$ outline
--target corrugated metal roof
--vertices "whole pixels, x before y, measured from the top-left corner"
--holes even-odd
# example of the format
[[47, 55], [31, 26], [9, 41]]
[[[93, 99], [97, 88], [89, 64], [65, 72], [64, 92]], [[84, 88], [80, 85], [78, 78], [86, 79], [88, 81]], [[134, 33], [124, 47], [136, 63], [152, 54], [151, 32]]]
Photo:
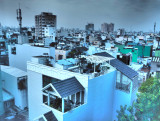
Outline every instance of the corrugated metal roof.
[[44, 116], [47, 120], [48, 121], [58, 121], [56, 117], [55, 116], [52, 111], [48, 111], [50, 112], [45, 113]]
[[[112, 60], [110, 61], [110, 65], [114, 67], [119, 71], [132, 80], [134, 77], [138, 75], [138, 73], [131, 68], [129, 67], [125, 64], [119, 60], [117, 59]], [[103, 52], [101, 53], [96, 53], [95, 55], [103, 56], [108, 57], [114, 57], [112, 56], [108, 53], [107, 52]]]
[[0, 65], [0, 70], [11, 75], [15, 77], [20, 77], [28, 75], [26, 74], [28, 73], [17, 68], [9, 66]]
[[60, 95], [62, 98], [66, 97], [70, 95], [72, 95], [76, 93], [84, 90], [84, 88], [80, 83], [75, 77], [72, 77], [61, 81], [55, 82], [57, 83], [52, 83], [52, 84], [57, 91]]

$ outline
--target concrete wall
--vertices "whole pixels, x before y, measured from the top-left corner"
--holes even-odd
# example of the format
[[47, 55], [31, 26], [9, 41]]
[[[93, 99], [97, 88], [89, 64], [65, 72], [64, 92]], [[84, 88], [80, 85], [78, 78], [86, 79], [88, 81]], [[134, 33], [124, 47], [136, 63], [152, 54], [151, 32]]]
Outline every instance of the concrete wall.
[[66, 50], [60, 50], [56, 49], [55, 52], [55, 60], [58, 60], [59, 55], [63, 55], [63, 58], [61, 59], [66, 59], [67, 56], [70, 51], [71, 50], [64, 51]]
[[20, 69], [24, 71], [27, 71], [27, 61], [30, 61], [32, 56], [36, 56], [43, 55], [43, 53], [48, 53], [49, 55], [50, 51], [49, 48], [39, 47], [32, 46], [28, 45], [21, 45], [17, 44], [15, 45], [16, 49], [16, 54], [14, 55], [15, 54], [11, 54], [11, 47], [13, 46], [9, 45], [8, 47], [9, 59], [9, 65]]
[[28, 70], [28, 99], [29, 115], [29, 120], [32, 121], [34, 121], [32, 120], [49, 111], [50, 111], [50, 110], [42, 105], [43, 103], [42, 88], [42, 74], [41, 74], [31, 71]]
[[63, 121], [92, 121], [91, 118], [91, 114], [90, 116], [91, 112], [90, 111], [89, 113], [90, 109], [88, 109], [88, 104], [84, 104], [76, 108], [71, 111], [68, 112], [63, 115]]
[[[0, 80], [0, 114], [1, 116], [4, 112], [3, 100], [2, 89], [2, 81]], [[1, 69], [0, 71], [0, 77], [1, 79]]]
[[114, 94], [114, 98], [113, 111], [112, 120], [116, 120], [115, 119], [117, 120], [117, 116], [116, 118], [117, 115], [117, 112], [115, 111], [120, 110], [120, 106], [122, 105], [123, 107], [125, 105], [130, 106], [132, 103], [132, 84], [131, 82], [130, 90], [131, 91], [127, 93], [127, 92], [117, 89], [116, 88]]
[[114, 95], [116, 76], [116, 71], [114, 71], [112, 72], [107, 74], [103, 76], [100, 76], [96, 78], [89, 80], [88, 87], [88, 95], [87, 104], [85, 104], [77, 108], [72, 111], [68, 112], [63, 115], [63, 121], [110, 121], [112, 120], [113, 104]]
[[117, 118], [116, 117], [117, 113], [115, 111], [120, 109], [120, 105], [126, 105], [124, 104], [130, 105], [132, 102], [132, 82], [131, 85], [131, 89], [130, 93], [127, 93], [123, 91], [119, 90], [116, 89], [116, 77], [117, 71], [115, 70], [105, 75], [94, 78], [88, 81], [87, 75], [84, 75], [63, 70], [51, 67], [48, 67], [44, 65], [38, 64], [32, 62], [28, 62], [28, 67], [27, 65], [28, 71], [28, 90], [29, 98], [28, 96], [29, 102], [29, 118], [32, 119], [37, 117], [43, 113], [47, 112], [47, 111], [52, 108], [44, 108], [47, 106], [42, 106], [42, 74], [62, 80], [70, 77], [75, 76], [79, 81], [85, 88], [85, 97], [87, 97], [87, 99], [85, 99], [85, 104], [75, 109], [70, 111], [63, 114], [60, 113], [54, 110], [53, 111], [59, 121], [108, 121], [112, 121]]
[[27, 94], [26, 90], [21, 91], [21, 90], [18, 89], [18, 84], [17, 77], [15, 77], [6, 73], [2, 71], [1, 74], [2, 74], [1, 79], [1, 80], [5, 80], [2, 82], [2, 87], [12, 94], [14, 96], [15, 100], [15, 105], [21, 109], [24, 109], [27, 105], [27, 97], [26, 92]]
[[114, 96], [116, 77], [116, 71], [114, 71], [112, 72], [107, 74], [103, 76], [100, 76], [91, 80], [89, 80], [88, 89], [88, 103], [90, 112], [92, 112], [90, 116], [92, 117], [91, 121], [111, 121], [112, 119], [113, 106]]

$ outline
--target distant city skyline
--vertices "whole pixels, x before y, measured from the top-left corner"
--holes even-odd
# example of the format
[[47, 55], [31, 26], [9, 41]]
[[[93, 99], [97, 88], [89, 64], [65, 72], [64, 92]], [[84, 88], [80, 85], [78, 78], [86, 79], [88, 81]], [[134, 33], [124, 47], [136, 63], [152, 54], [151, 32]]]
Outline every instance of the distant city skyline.
[[85, 25], [88, 23], [94, 23], [95, 30], [100, 30], [101, 28], [101, 24], [105, 22], [106, 23], [111, 23], [111, 22], [115, 24], [115, 31], [119, 28], [124, 28], [128, 31], [154, 31], [154, 25], [155, 21], [157, 23], [156, 27], [156, 31], [160, 31], [160, 13], [159, 15], [160, 7], [160, 1], [158, 0], [154, 0], [154, 2], [150, 0], [133, 0], [135, 1], [129, 0], [98, 0], [100, 1], [94, 0], [44, 0], [8, 0], [0, 0], [1, 4], [0, 5], [0, 23], [4, 26], [11, 26], [18, 27], [18, 23], [16, 17], [16, 9], [18, 9], [20, 4], [22, 11], [22, 26], [35, 26], [35, 23], [34, 16], [39, 14], [42, 12], [50, 12], [57, 16], [57, 28], [63, 27], [66, 28], [76, 28], [85, 29]]

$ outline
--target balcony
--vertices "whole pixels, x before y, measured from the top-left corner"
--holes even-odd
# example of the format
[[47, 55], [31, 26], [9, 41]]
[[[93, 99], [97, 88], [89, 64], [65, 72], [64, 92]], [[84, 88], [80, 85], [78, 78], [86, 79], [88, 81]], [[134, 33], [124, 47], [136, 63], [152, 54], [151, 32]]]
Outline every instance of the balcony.
[[[49, 97], [45, 96], [44, 98], [45, 98], [43, 103], [48, 106], [60, 112], [65, 113], [72, 110], [73, 109], [74, 109], [84, 104], [84, 102], [81, 102], [80, 99], [76, 98], [76, 100], [72, 100], [75, 98], [72, 98], [76, 95], [69, 96], [71, 97], [66, 98], [62, 99], [64, 98], [60, 98], [57, 96], [53, 96], [55, 95], [50, 94], [50, 100]], [[75, 94], [78, 96], [81, 96], [77, 94]]]
[[130, 91], [131, 83], [127, 84], [119, 83], [121, 82], [116, 82], [116, 88], [120, 90], [122, 90], [129, 93]]
[[42, 90], [43, 96], [43, 103], [48, 106], [61, 112], [64, 113], [73, 109], [80, 106], [80, 105], [84, 104], [84, 88], [75, 77], [72, 77], [64, 80], [60, 80], [52, 79], [50, 77], [50, 81], [48, 77], [44, 76], [46, 78], [42, 78], [46, 80], [43, 81], [43, 86], [44, 86]]

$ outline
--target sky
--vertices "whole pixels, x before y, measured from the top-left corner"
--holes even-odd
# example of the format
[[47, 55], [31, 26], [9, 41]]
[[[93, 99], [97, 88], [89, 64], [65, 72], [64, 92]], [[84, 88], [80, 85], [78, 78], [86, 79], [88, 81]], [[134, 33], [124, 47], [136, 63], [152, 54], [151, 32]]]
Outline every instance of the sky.
[[16, 9], [19, 8], [19, 2], [21, 7], [23, 20], [22, 21], [22, 26], [33, 26], [35, 25], [34, 16], [39, 14], [42, 12], [51, 12], [55, 15], [57, 15], [57, 28], [63, 27], [68, 28], [77, 28], [84, 29], [86, 24], [91, 22], [95, 24], [95, 29], [98, 30], [101, 28], [101, 24], [105, 22], [107, 23], [111, 23], [111, 22], [115, 24], [115, 29], [121, 28], [125, 28], [128, 31], [149, 31], [149, 32], [153, 31], [153, 27], [155, 22], [156, 22], [156, 31], [160, 31], [160, 0], [0, 0], [0, 21], [3, 26], [7, 26], [16, 27], [18, 26], [18, 23], [16, 19]]

